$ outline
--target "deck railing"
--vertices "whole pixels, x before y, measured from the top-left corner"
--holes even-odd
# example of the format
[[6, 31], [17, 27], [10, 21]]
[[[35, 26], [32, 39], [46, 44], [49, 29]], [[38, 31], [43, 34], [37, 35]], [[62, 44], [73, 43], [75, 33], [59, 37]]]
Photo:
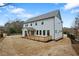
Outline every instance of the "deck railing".
[[40, 41], [46, 42], [52, 40], [52, 36], [44, 36], [46, 37], [40, 36], [27, 36], [26, 38], [28, 39]]

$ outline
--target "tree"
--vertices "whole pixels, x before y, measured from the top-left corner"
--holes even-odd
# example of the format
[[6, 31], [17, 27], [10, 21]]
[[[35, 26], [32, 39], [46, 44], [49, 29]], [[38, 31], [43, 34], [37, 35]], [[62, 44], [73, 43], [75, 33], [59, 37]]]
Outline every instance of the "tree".
[[8, 34], [21, 34], [23, 25], [24, 23], [24, 21], [16, 20], [15, 20], [11, 22], [7, 22], [5, 25], [5, 28]]
[[73, 24], [73, 27], [72, 27], [74, 31], [73, 32], [76, 38], [79, 40], [79, 15], [77, 15], [77, 18], [76, 16]]

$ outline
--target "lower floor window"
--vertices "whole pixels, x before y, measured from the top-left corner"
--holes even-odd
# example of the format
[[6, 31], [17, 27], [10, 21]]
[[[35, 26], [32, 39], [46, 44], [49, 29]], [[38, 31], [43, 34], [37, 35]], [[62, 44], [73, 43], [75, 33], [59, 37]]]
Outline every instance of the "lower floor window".
[[37, 33], [38, 36], [38, 29], [36, 33]]
[[42, 32], [40, 29], [40, 34], [41, 36]]
[[43, 35], [45, 35], [45, 30], [43, 30]]
[[37, 30], [36, 33], [36, 35], [45, 35], [50, 36], [50, 30]]
[[47, 31], [47, 35], [49, 36], [50, 35], [50, 31], [48, 29]]

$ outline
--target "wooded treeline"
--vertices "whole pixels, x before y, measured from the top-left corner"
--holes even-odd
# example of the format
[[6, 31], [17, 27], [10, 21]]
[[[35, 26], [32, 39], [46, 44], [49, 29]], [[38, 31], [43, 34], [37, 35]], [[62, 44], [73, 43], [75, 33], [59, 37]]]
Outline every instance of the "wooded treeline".
[[5, 24], [3, 28], [5, 29], [1, 30], [0, 31], [7, 33], [7, 35], [16, 34], [21, 34], [22, 33], [22, 29], [24, 22], [25, 21], [17, 20], [13, 20], [15, 21], [8, 22]]

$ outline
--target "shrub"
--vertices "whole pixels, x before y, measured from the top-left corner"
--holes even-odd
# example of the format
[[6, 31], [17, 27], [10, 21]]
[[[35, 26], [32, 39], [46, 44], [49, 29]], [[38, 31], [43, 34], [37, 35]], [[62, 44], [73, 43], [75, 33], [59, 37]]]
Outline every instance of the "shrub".
[[67, 36], [68, 37], [71, 39], [75, 39], [75, 35], [68, 33]]

